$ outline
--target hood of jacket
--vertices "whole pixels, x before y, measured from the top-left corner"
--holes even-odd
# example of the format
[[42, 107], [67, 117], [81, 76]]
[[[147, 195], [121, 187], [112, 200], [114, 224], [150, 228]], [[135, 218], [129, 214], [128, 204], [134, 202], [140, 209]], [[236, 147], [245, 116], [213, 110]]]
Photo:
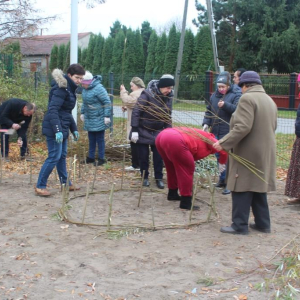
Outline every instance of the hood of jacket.
[[54, 80], [52, 83], [52, 85], [57, 84], [59, 88], [67, 88], [67, 87], [68, 82], [62, 70], [58, 69], [54, 69], [52, 73], [52, 76]]
[[88, 87], [87, 88], [87, 89], [91, 89], [95, 87], [96, 85], [101, 84], [102, 80], [102, 76], [101, 75], [97, 75], [93, 77], [93, 80], [91, 84], [90, 83]]
[[160, 80], [152, 80], [148, 83], [147, 88], [147, 92], [153, 97], [157, 96], [168, 97], [173, 97], [173, 90], [167, 95], [166, 96], [161, 93], [160, 90], [157, 85], [158, 85], [159, 81]]

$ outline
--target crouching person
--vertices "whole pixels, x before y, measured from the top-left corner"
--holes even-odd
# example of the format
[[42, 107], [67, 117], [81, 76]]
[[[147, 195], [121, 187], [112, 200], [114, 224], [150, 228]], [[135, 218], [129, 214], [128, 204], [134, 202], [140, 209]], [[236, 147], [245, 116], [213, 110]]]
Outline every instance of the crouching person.
[[[192, 205], [193, 178], [195, 169], [195, 161], [202, 159], [213, 153], [219, 152], [220, 156], [219, 163], [219, 171], [222, 172], [224, 170], [228, 155], [225, 151], [218, 151], [212, 147], [212, 144], [217, 141], [213, 134], [204, 131], [196, 128], [176, 127], [178, 128], [169, 128], [162, 131], [156, 138], [156, 145], [157, 149], [164, 161], [167, 173], [167, 182], [169, 190], [167, 199], [170, 201], [180, 200], [180, 208], [190, 210]], [[180, 195], [177, 193], [179, 188]], [[199, 209], [198, 207], [194, 207], [194, 209]]]

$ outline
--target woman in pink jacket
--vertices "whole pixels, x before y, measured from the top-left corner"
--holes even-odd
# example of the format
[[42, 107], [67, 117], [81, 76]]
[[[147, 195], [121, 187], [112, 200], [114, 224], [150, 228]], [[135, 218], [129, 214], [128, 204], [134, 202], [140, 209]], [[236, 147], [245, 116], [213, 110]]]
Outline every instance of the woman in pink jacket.
[[[211, 154], [218, 152], [220, 153], [219, 166], [219, 171], [224, 170], [228, 155], [225, 151], [218, 151], [212, 147], [212, 144], [217, 141], [212, 133], [211, 133], [195, 128], [176, 127], [178, 128], [169, 128], [162, 131], [156, 138], [156, 146], [159, 153], [163, 159], [167, 172], [167, 181], [169, 190], [168, 195], [168, 200], [173, 201], [180, 200], [180, 208], [189, 210], [191, 209], [192, 201], [193, 177], [195, 169], [195, 161], [202, 159]], [[180, 193], [180, 197], [178, 193], [178, 188]]]

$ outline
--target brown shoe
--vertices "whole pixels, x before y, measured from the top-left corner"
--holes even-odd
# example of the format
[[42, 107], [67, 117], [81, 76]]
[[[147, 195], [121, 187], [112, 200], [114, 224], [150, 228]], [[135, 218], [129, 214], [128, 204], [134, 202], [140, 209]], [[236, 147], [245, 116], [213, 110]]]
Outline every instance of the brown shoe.
[[46, 189], [35, 188], [35, 193], [37, 196], [46, 197], [51, 196], [51, 193]]
[[77, 190], [75, 191], [80, 190], [80, 187], [75, 187], [72, 185], [70, 186], [69, 187], [69, 191], [72, 191]]
[[288, 205], [300, 204], [300, 199], [298, 198], [294, 199], [289, 199], [287, 202]]

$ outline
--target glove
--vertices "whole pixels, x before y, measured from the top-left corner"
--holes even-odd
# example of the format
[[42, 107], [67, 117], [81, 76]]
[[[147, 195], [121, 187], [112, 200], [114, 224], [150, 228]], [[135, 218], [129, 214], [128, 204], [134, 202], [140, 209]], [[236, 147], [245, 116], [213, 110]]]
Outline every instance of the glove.
[[208, 132], [209, 128], [210, 127], [206, 124], [204, 124], [203, 127], [203, 131]]
[[105, 116], [104, 121], [105, 125], [107, 125], [111, 122], [110, 118], [106, 117]]
[[63, 142], [63, 136], [62, 132], [58, 132], [55, 134], [56, 138], [56, 142], [59, 144]]
[[21, 128], [22, 127], [18, 124], [14, 123], [12, 126], [13, 129], [17, 130]]
[[220, 174], [225, 171], [226, 167], [226, 164], [219, 164], [219, 172]]
[[84, 114], [81, 114], [80, 117], [81, 121], [84, 122]]
[[78, 131], [74, 131], [73, 133], [74, 141], [78, 141], [79, 137], [79, 132]]
[[139, 136], [138, 132], [132, 132], [131, 141], [134, 143], [136, 143], [139, 137]]

